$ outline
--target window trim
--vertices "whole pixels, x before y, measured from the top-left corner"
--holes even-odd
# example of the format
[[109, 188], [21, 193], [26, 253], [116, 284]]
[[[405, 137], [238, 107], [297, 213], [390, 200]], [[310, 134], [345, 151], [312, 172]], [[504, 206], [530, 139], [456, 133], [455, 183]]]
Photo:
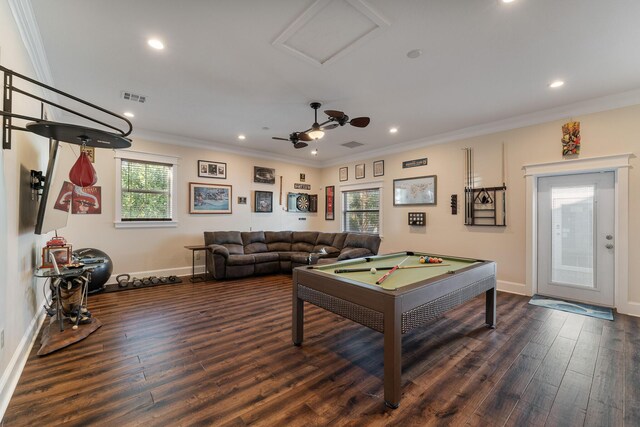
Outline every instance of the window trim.
[[[180, 157], [168, 156], [143, 152], [124, 150], [118, 150], [113, 152], [116, 166], [115, 175], [115, 211], [114, 224], [115, 228], [158, 228], [177, 227], [178, 223], [178, 219], [177, 200], [178, 196], [177, 187], [177, 180], [179, 163]], [[153, 220], [131, 220], [121, 221], [122, 212], [121, 208], [122, 192], [121, 175], [122, 159], [136, 161], [158, 163], [172, 165], [171, 182], [171, 205], [172, 219], [159, 221]]]
[[[377, 235], [381, 238], [383, 237], [383, 226], [384, 222], [383, 219], [384, 205], [383, 201], [384, 189], [384, 181], [380, 180], [372, 181], [365, 183], [339, 185], [340, 197], [340, 209], [341, 227], [341, 231], [345, 233], [344, 214], [344, 192], [363, 190], [378, 189], [379, 191], [379, 226]], [[372, 233], [361, 233], [364, 234], [374, 234]]]

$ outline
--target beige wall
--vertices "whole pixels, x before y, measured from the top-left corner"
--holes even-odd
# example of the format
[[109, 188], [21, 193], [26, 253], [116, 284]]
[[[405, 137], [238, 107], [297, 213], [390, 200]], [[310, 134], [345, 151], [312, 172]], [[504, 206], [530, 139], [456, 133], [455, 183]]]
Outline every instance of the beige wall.
[[[20, 357], [28, 348], [32, 335], [36, 330], [38, 316], [42, 311], [42, 281], [34, 279], [33, 270], [37, 264], [38, 251], [42, 239], [33, 233], [37, 201], [31, 197], [29, 182], [31, 169], [45, 170], [48, 148], [47, 141], [25, 132], [14, 131], [12, 135], [13, 141], [11, 150], [0, 150], [0, 238], [0, 330], [4, 330], [4, 346], [0, 351], [0, 419], [3, 413], [20, 371]], [[0, 0], [0, 64], [22, 74], [33, 76], [34, 72], [19, 36], [7, 2]], [[38, 116], [39, 106], [29, 102], [24, 97], [14, 96], [13, 111]], [[23, 121], [14, 121], [14, 125], [24, 125]], [[30, 89], [26, 84], [19, 84], [22, 89]]]
[[[285, 211], [287, 192], [303, 192], [311, 194], [319, 194], [320, 173], [318, 169], [306, 166], [299, 166], [272, 160], [246, 157], [234, 154], [147, 141], [135, 138], [131, 150], [178, 157], [178, 226], [173, 228], [114, 229], [115, 165], [113, 151], [97, 150], [95, 167], [99, 177], [97, 185], [102, 186], [102, 215], [72, 215], [66, 228], [59, 231], [77, 248], [93, 247], [104, 251], [112, 258], [114, 265], [114, 274], [126, 273], [145, 274], [188, 274], [191, 267], [191, 253], [182, 246], [203, 243], [203, 232], [221, 230], [317, 230], [322, 228], [325, 216], [320, 213], [294, 213]], [[189, 214], [189, 182], [232, 185], [233, 214]], [[197, 172], [197, 160], [205, 160], [227, 163], [227, 179], [199, 178]], [[273, 213], [253, 213], [254, 194], [256, 190], [273, 192]], [[276, 185], [253, 183], [253, 166], [267, 167], [276, 169]], [[305, 174], [305, 184], [311, 184], [311, 190], [294, 190], [294, 183], [299, 183], [300, 172]], [[279, 206], [280, 176], [283, 177], [282, 195], [283, 206]], [[236, 200], [240, 196], [247, 198], [247, 205], [239, 205]]]
[[[372, 162], [381, 159], [385, 159], [383, 223], [383, 241], [380, 251], [419, 250], [496, 260], [498, 265], [499, 280], [523, 285], [525, 281], [525, 182], [522, 165], [561, 160], [561, 126], [567, 119], [554, 122], [458, 141], [411, 150], [398, 154], [377, 157], [324, 169], [322, 175], [322, 186], [335, 185], [338, 193], [341, 184], [352, 184], [378, 180], [372, 176]], [[582, 142], [580, 158], [626, 153], [638, 153], [639, 147], [636, 129], [640, 110], [640, 106], [626, 108], [572, 118], [581, 122]], [[507, 227], [469, 227], [464, 225], [464, 147], [473, 148], [476, 187], [502, 185], [501, 163], [503, 142], [505, 146], [506, 165], [505, 178], [507, 189]], [[640, 175], [637, 169], [638, 159], [634, 157], [629, 175], [629, 228], [630, 242], [629, 301], [640, 302], [640, 266], [633, 260], [640, 247], [639, 239], [634, 239], [640, 230]], [[393, 179], [437, 174], [437, 206], [393, 207]], [[427, 211], [427, 227], [412, 227], [407, 225], [408, 211]], [[402, 161], [428, 157], [428, 166], [402, 169]], [[356, 163], [366, 163], [366, 180], [354, 180], [354, 167]], [[450, 194], [458, 194], [459, 207], [457, 216], [450, 215]], [[340, 183], [338, 179], [338, 169], [342, 166], [349, 166], [349, 182]], [[326, 227], [337, 231], [340, 227], [339, 216], [334, 223]]]

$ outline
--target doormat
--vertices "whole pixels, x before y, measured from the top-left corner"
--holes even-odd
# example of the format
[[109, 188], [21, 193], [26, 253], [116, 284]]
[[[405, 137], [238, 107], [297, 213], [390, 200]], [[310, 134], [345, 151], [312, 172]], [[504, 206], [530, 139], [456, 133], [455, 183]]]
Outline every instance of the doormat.
[[603, 307], [580, 303], [553, 299], [544, 297], [538, 295], [534, 295], [529, 302], [529, 304], [562, 311], [614, 321], [612, 308]]

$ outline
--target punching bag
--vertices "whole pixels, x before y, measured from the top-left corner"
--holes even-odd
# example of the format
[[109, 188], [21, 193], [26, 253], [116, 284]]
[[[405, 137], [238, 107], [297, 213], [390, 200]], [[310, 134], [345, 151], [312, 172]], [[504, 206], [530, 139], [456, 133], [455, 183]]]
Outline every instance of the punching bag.
[[69, 174], [70, 181], [77, 186], [82, 187], [88, 187], [94, 185], [97, 181], [97, 174], [89, 158], [84, 150], [81, 150], [80, 155], [70, 171]]

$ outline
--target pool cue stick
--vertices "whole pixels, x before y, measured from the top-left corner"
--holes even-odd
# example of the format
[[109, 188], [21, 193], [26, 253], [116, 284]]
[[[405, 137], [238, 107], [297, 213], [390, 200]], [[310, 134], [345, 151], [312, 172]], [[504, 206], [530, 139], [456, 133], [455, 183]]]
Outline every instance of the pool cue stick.
[[[344, 268], [342, 269], [337, 269], [333, 272], [337, 274], [342, 273], [363, 272], [370, 272], [372, 268]], [[390, 270], [394, 267], [390, 267], [386, 266], [388, 267], [379, 267], [375, 269], [377, 270]]]
[[446, 266], [450, 266], [450, 264], [438, 263], [431, 263], [433, 264], [428, 264], [409, 266], [402, 266], [398, 268], [401, 269], [407, 269], [422, 268], [431, 267]]
[[410, 256], [407, 256], [404, 260], [397, 265], [395, 266], [377, 281], [376, 280], [376, 284], [380, 285], [385, 280], [394, 272], [398, 269], [402, 267], [400, 266], [410, 258]]
[[388, 277], [389, 276], [399, 268], [399, 267], [400, 266], [396, 265], [384, 275], [379, 279], [376, 282], [377, 285], [379, 285], [383, 283]]

